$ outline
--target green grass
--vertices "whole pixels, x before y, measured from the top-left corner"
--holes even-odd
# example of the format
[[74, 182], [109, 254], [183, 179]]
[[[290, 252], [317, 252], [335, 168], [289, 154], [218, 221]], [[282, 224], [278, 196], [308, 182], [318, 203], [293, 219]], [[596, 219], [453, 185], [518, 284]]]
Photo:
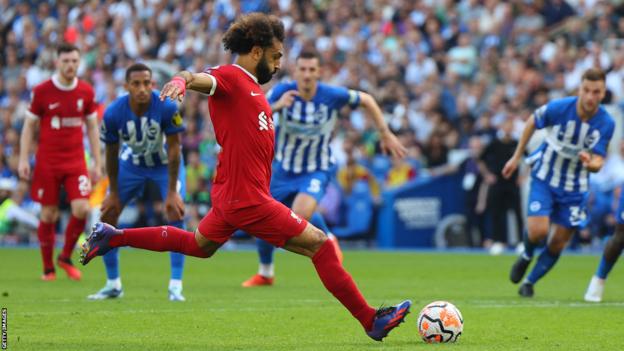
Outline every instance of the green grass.
[[[613, 270], [602, 305], [581, 302], [584, 289], [599, 259], [594, 256], [564, 256], [554, 270], [536, 286], [536, 297], [530, 300], [517, 298], [515, 286], [508, 282], [507, 274], [514, 257], [502, 256], [391, 252], [346, 252], [345, 263], [372, 305], [393, 304], [405, 298], [411, 298], [415, 306], [405, 322], [382, 343], [373, 342], [364, 334], [359, 325], [324, 289], [307, 259], [283, 252], [277, 254], [277, 285], [271, 288], [242, 289], [239, 284], [256, 270], [256, 257], [254, 252], [221, 252], [209, 260], [188, 259], [185, 275], [186, 303], [172, 303], [167, 300], [168, 255], [128, 249], [122, 252], [122, 269], [125, 297], [114, 301], [86, 301], [85, 296], [99, 289], [104, 281], [103, 265], [99, 259], [83, 269], [84, 277], [82, 282], [69, 282], [61, 271], [56, 282], [39, 282], [40, 262], [38, 251], [30, 249], [0, 249], [0, 306], [8, 308], [8, 350], [323, 350], [426, 350], [437, 349], [472, 350], [621, 350], [624, 320], [624, 276], [618, 266]], [[429, 302], [440, 299], [454, 302], [462, 312], [465, 320], [464, 333], [456, 345], [427, 345], [417, 335], [415, 323], [420, 308]]]

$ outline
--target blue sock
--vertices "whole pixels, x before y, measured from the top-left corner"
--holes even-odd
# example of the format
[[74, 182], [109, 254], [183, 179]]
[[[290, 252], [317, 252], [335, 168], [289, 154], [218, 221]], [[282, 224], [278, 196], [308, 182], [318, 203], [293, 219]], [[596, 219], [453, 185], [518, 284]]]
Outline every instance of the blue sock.
[[257, 242], [257, 247], [261, 265], [262, 264], [272, 264], [273, 262], [273, 257], [274, 247], [270, 244], [264, 240], [258, 239]]
[[548, 273], [558, 260], [561, 254], [552, 254], [547, 246], [539, 256], [537, 261], [535, 265], [527, 278], [527, 281], [532, 284], [534, 284], [540, 279], [547, 273]]
[[[176, 280], [181, 280], [182, 278], [184, 266], [185, 259], [185, 255], [175, 252], [170, 252], [171, 275], [171, 279]], [[168, 224], [181, 229], [185, 229], [184, 221], [176, 221]]]
[[330, 229], [328, 227], [323, 217], [320, 213], [316, 212], [314, 212], [309, 222], [316, 227], [324, 232], [326, 235], [330, 233]]
[[615, 263], [615, 262], [610, 263], [606, 261], [604, 254], [602, 257], [595, 275], [599, 278], [604, 279], [606, 279], [609, 273], [613, 267]]
[[524, 251], [523, 255], [530, 260], [533, 256], [534, 255], [534, 251], [538, 243], [534, 243], [530, 242], [528, 232], [525, 230], [523, 235]]
[[120, 277], [119, 272], [119, 248], [113, 248], [103, 256], [103, 258], [108, 279], [111, 280], [116, 279]]

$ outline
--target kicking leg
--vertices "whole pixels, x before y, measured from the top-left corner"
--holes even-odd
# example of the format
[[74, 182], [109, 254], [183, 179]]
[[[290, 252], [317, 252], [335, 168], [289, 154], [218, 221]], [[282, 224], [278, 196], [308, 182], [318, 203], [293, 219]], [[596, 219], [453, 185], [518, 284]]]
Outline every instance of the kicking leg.
[[395, 306], [376, 310], [367, 303], [350, 275], [343, 267], [339, 259], [334, 245], [329, 241], [324, 233], [309, 223], [300, 235], [290, 238], [285, 245], [285, 249], [311, 258], [319, 277], [324, 285], [350, 312], [360, 323], [371, 338], [380, 341], [394, 328], [400, 324], [409, 310], [411, 302], [407, 300]]

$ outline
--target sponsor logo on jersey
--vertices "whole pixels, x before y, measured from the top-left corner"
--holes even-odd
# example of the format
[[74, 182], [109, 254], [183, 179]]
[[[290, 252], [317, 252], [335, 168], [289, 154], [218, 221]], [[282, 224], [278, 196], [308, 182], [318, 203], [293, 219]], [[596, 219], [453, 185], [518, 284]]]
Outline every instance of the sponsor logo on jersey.
[[174, 126], [178, 127], [182, 126], [183, 122], [183, 119], [180, 113], [181, 112], [176, 112], [173, 116], [172, 118], [172, 122]]
[[57, 116], [53, 116], [51, 119], [51, 128], [53, 129], [57, 129], [57, 130], [61, 128], [61, 122], [59, 117]]
[[272, 129], [274, 128], [272, 120], [268, 117], [264, 111], [263, 111], [258, 115], [259, 121], [259, 129], [260, 131]]

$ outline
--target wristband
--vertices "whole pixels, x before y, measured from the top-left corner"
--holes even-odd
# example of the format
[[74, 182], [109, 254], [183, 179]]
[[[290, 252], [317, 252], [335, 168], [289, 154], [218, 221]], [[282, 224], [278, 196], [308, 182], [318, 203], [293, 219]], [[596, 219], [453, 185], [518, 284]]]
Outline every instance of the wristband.
[[176, 86], [180, 91], [180, 95], [184, 96], [186, 91], [186, 81], [184, 78], [177, 76], [176, 76], [171, 79], [170, 83]]

